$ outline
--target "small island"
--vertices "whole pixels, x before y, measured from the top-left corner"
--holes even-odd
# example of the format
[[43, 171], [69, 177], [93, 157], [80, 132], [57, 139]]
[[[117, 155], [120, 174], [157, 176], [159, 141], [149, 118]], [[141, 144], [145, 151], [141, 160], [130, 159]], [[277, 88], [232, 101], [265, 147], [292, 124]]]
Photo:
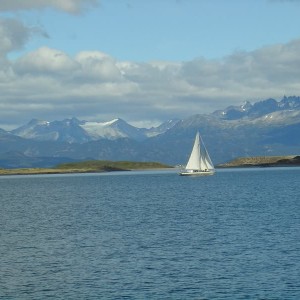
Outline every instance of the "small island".
[[52, 168], [30, 168], [8, 169], [4, 169], [0, 168], [0, 175], [24, 175], [47, 174], [59, 174], [82, 173], [98, 173], [102, 172], [123, 171], [142, 170], [161, 169], [172, 168], [171, 166], [155, 162], [142, 162], [120, 161], [111, 161], [89, 160], [91, 161], [74, 162], [70, 163], [66, 163], [60, 164]]
[[277, 167], [296, 166], [300, 166], [300, 156], [295, 155], [292, 155], [288, 156], [266, 156], [248, 157], [244, 157], [238, 158], [226, 163], [218, 165], [217, 167], [220, 168], [231, 168], [252, 167]]

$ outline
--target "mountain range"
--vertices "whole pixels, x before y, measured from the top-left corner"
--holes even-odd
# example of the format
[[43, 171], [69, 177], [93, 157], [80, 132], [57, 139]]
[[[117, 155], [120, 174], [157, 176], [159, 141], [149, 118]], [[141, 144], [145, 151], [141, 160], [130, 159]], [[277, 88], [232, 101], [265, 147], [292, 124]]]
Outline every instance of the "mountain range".
[[132, 126], [123, 120], [121, 119], [115, 119], [106, 123], [97, 122], [81, 121], [76, 118], [66, 119], [62, 121], [55, 121], [51, 122], [34, 119], [27, 124], [11, 131], [12, 134], [26, 139], [30, 139], [38, 141], [55, 141], [71, 143], [83, 143], [102, 139], [113, 140], [123, 138], [127, 138], [139, 141], [158, 135], [166, 131], [176, 124], [178, 120], [171, 120], [157, 127], [148, 129], [144, 128], [139, 128]]
[[210, 114], [196, 114], [182, 120], [176, 119], [165, 122], [159, 126], [148, 129], [135, 127], [120, 118], [104, 123], [79, 120], [75, 118], [52, 122], [34, 119], [22, 126], [11, 131], [0, 130], [0, 167], [5, 168], [34, 167], [50, 167], [62, 162], [92, 159], [107, 160], [154, 161], [172, 165], [185, 164], [191, 149], [196, 131], [200, 132], [212, 159], [215, 164], [222, 163], [238, 157], [253, 156], [288, 155], [300, 154], [300, 97], [294, 96], [288, 96], [278, 101], [274, 99], [267, 99], [253, 104], [246, 102], [239, 106], [230, 106], [223, 110], [218, 110]]

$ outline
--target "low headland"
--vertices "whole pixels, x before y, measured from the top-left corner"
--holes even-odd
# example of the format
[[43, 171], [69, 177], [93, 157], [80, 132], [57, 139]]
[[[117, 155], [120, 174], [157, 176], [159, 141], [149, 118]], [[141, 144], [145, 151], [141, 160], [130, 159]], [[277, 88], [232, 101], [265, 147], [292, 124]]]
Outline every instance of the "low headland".
[[92, 160], [88, 161], [76, 162], [60, 164], [52, 168], [30, 168], [8, 169], [4, 169], [0, 168], [0, 175], [24, 175], [47, 174], [53, 174], [88, 173], [97, 173], [104, 172], [121, 171], [144, 170], [161, 169], [172, 168], [172, 166], [167, 165], [155, 162], [142, 162], [120, 161], [108, 161]]
[[253, 167], [279, 167], [296, 166], [300, 166], [300, 156], [294, 155], [290, 155], [288, 156], [268, 156], [246, 157], [240, 157], [226, 163], [218, 165], [217, 167], [220, 168], [232, 168]]
[[[52, 168], [26, 168], [4, 169], [0, 167], [0, 175], [27, 175], [50, 174], [60, 174], [83, 173], [97, 173], [119, 171], [148, 170], [156, 170], [171, 169], [175, 167], [157, 162], [144, 162], [122, 161], [113, 161], [91, 160], [89, 161], [76, 162], [60, 164]], [[268, 156], [246, 157], [241, 157], [225, 163], [215, 166], [218, 168], [236, 168], [259, 167], [277, 167], [296, 166], [300, 166], [300, 155], [290, 155], [288, 156]]]

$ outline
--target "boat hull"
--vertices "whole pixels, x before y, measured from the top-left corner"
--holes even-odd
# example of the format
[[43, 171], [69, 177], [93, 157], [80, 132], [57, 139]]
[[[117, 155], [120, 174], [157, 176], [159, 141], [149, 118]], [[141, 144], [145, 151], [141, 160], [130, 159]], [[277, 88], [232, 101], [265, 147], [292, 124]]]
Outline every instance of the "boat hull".
[[215, 172], [213, 171], [197, 171], [193, 170], [195, 171], [183, 171], [179, 173], [179, 175], [184, 176], [209, 176], [214, 175]]

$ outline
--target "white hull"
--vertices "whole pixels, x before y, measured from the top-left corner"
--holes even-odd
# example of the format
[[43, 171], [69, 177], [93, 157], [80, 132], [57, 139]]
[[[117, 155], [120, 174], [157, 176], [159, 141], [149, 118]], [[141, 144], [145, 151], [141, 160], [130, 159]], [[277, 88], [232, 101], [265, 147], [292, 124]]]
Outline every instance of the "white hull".
[[179, 173], [179, 175], [184, 176], [205, 176], [214, 175], [215, 171], [204, 171], [192, 170], [190, 171], [183, 171]]

